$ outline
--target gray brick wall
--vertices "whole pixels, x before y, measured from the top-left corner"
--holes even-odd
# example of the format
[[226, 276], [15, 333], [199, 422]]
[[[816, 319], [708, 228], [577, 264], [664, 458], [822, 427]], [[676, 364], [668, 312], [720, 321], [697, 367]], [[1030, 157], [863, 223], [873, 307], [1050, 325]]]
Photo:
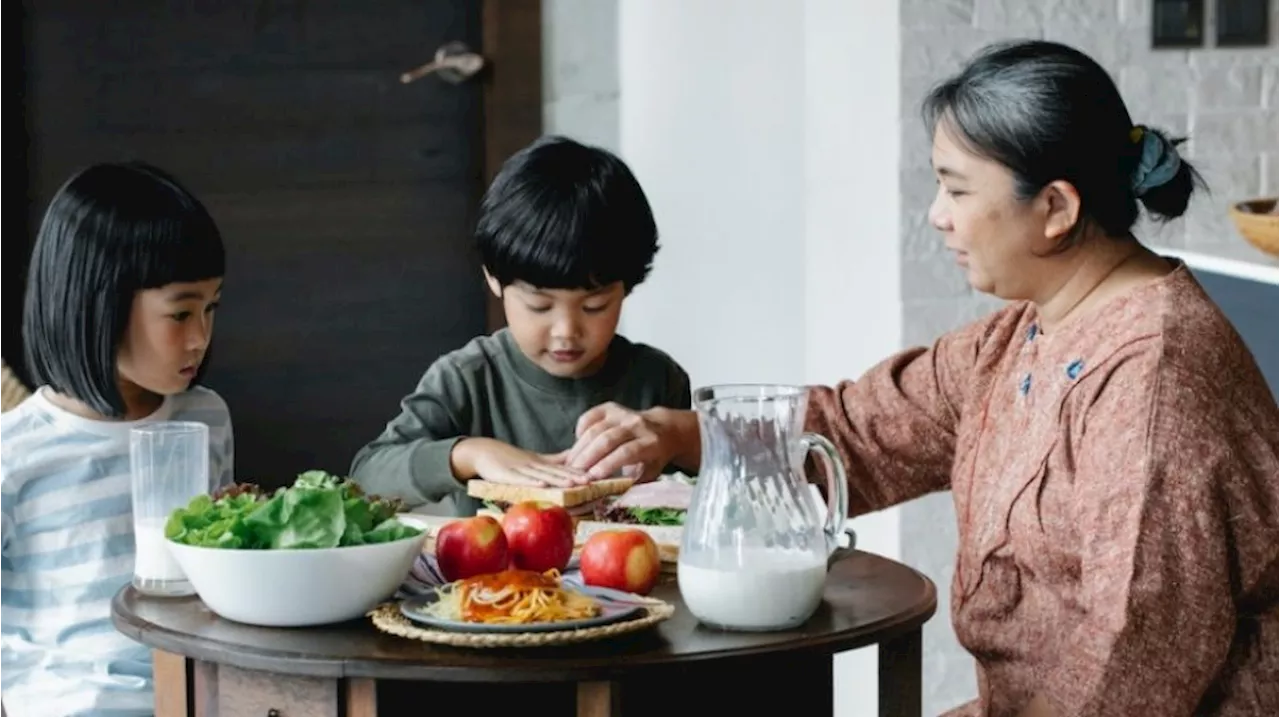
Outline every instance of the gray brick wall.
[[[1042, 38], [1071, 44], [1095, 57], [1116, 79], [1135, 121], [1191, 135], [1185, 152], [1202, 174], [1212, 193], [1196, 198], [1185, 219], [1165, 226], [1143, 226], [1138, 236], [1149, 243], [1266, 263], [1267, 258], [1240, 239], [1226, 216], [1230, 202], [1277, 192], [1277, 99], [1276, 0], [1271, 0], [1271, 47], [1255, 49], [1154, 50], [1150, 48], [1150, 0], [901, 0], [902, 88], [901, 176], [902, 206], [902, 275], [904, 340], [908, 345], [931, 342], [939, 335], [997, 307], [1000, 301], [972, 293], [944, 250], [939, 236], [927, 223], [924, 215], [935, 188], [929, 169], [930, 142], [918, 119], [918, 103], [931, 83], [958, 69], [966, 58], [989, 41], [1019, 37]], [[927, 573], [938, 584], [940, 612], [925, 628], [924, 713], [933, 715], [977, 695], [972, 659], [957, 645], [947, 611], [956, 540], [955, 521], [950, 494], [926, 497], [903, 507], [901, 543], [904, 561]]]

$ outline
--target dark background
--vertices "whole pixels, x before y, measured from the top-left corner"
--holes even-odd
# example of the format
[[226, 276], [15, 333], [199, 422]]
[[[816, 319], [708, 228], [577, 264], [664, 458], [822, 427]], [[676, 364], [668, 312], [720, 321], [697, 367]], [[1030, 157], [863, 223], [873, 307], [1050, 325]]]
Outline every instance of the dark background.
[[[479, 195], [499, 162], [540, 133], [540, 81], [539, 4], [446, 0], [332, 0], [297, 2], [81, 2], [46, 0], [24, 3], [22, 88], [25, 140], [10, 161], [26, 167], [25, 224], [6, 233], [4, 358], [25, 381], [20, 329], [26, 258], [48, 200], [77, 167], [100, 161], [143, 159], [172, 172], [207, 205], [224, 235], [229, 269], [205, 383], [226, 398], [234, 420], [238, 479], [279, 485], [310, 467], [345, 473], [356, 450], [379, 433], [432, 360], [494, 326], [469, 236]], [[438, 46], [459, 39], [497, 63], [479, 78], [454, 86], [433, 75], [404, 86], [399, 74], [432, 58]]]

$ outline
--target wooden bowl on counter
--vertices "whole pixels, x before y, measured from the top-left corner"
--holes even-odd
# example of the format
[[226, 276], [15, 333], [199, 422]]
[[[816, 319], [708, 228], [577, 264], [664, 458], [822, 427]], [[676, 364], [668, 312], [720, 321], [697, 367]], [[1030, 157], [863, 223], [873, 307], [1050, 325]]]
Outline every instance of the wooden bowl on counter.
[[1248, 242], [1262, 251], [1274, 257], [1278, 256], [1278, 233], [1280, 225], [1277, 214], [1278, 197], [1270, 197], [1239, 202], [1230, 208], [1229, 213], [1238, 230]]

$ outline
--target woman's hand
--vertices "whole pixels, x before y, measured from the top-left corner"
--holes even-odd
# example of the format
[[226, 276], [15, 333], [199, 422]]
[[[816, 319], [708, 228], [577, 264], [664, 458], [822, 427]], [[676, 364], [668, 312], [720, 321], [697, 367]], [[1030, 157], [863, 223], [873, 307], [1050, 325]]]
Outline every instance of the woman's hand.
[[638, 482], [653, 480], [671, 463], [696, 474], [700, 461], [700, 439], [696, 417], [693, 412], [659, 408], [638, 412], [613, 403], [606, 403], [588, 410], [580, 417], [576, 428], [577, 442], [564, 456], [568, 469], [585, 471], [591, 479], [600, 479], [623, 473], [634, 476]]
[[451, 464], [456, 477], [463, 481], [476, 477], [493, 482], [513, 485], [566, 487], [585, 484], [591, 481], [583, 471], [571, 469], [564, 464], [564, 453], [553, 455], [538, 454], [515, 447], [498, 440], [486, 438], [466, 438], [456, 443], [451, 454]]

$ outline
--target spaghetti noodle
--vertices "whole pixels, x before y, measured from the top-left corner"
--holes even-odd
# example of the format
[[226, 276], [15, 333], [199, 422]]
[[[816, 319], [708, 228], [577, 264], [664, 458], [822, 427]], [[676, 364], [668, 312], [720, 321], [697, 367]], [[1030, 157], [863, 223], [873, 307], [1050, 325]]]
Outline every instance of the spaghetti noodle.
[[439, 618], [468, 622], [492, 624], [523, 624], [568, 621], [596, 617], [600, 611], [599, 605], [589, 597], [561, 587], [558, 571], [553, 570], [543, 573], [521, 570], [508, 570], [502, 572], [477, 576], [437, 588], [438, 600], [425, 611]]

